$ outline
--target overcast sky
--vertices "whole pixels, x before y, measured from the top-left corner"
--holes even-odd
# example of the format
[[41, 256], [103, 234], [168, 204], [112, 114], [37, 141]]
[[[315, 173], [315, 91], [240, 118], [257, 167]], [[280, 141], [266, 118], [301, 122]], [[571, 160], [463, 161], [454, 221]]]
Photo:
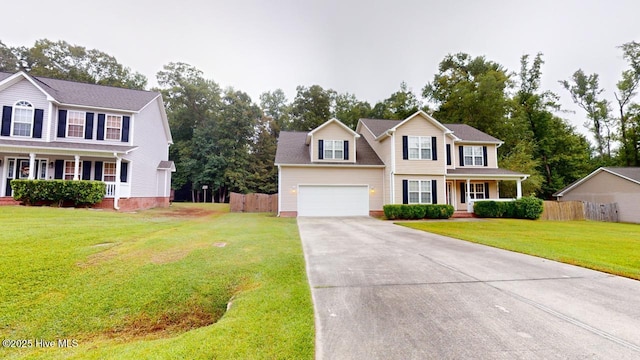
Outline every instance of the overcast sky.
[[517, 1], [343, 0], [246, 0], [179, 0], [113, 0], [98, 2], [82, 0], [33, 0], [5, 8], [0, 27], [0, 40], [9, 46], [32, 46], [37, 39], [62, 40], [91, 49], [98, 49], [116, 57], [119, 62], [147, 76], [150, 86], [156, 85], [155, 74], [168, 62], [186, 62], [203, 71], [205, 76], [224, 87], [229, 86], [247, 92], [256, 103], [261, 92], [282, 88], [292, 101], [297, 85], [309, 86], [315, 84], [341, 92], [349, 92], [373, 105], [398, 90], [402, 80], [417, 94], [433, 77], [441, 60], [449, 53], [463, 52], [497, 62], [514, 72], [518, 70], [520, 57], [524, 54], [544, 53], [543, 87], [559, 94], [566, 109], [578, 111], [576, 115], [563, 115], [581, 128], [584, 116], [556, 81], [569, 78], [578, 67], [589, 73], [598, 72], [607, 97], [613, 100], [614, 87], [625, 65], [618, 46], [629, 41], [640, 41], [640, 1], [628, 0]]

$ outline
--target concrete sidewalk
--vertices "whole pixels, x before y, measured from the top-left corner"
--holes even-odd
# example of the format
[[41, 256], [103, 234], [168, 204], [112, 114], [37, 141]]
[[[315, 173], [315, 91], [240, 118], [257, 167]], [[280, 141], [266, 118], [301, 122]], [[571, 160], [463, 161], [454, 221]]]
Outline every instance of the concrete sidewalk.
[[538, 258], [417, 231], [371, 218], [297, 218], [303, 244], [316, 315], [316, 356], [320, 359], [639, 359], [640, 352], [640, 282]]

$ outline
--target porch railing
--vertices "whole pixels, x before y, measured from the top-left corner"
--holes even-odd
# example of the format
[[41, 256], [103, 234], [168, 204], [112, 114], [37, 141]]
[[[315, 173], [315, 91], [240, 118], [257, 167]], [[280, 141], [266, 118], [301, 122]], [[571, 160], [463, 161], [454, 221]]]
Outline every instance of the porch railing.
[[[106, 187], [105, 198], [114, 198], [115, 196], [116, 187], [116, 183], [114, 182], [104, 182], [106, 183]], [[120, 197], [126, 198], [130, 197], [130, 185], [127, 183], [120, 183]]]

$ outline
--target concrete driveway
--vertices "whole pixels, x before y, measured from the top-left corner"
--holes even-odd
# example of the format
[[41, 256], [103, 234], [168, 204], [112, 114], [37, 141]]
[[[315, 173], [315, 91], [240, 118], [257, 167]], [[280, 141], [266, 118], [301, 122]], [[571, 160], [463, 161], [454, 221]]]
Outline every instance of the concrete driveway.
[[303, 244], [316, 315], [316, 354], [319, 359], [640, 359], [640, 282], [564, 264], [409, 229], [371, 218], [297, 218]]

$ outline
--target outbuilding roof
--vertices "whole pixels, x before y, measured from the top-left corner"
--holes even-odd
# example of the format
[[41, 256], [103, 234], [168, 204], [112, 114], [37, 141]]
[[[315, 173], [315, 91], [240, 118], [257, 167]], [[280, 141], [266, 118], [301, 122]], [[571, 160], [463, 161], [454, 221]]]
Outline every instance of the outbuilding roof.
[[552, 196], [557, 197], [561, 197], [565, 195], [565, 194], [594, 176], [603, 171], [625, 179], [640, 185], [640, 167], [601, 167], [594, 171], [588, 175], [582, 178], [577, 180], [561, 190], [553, 194]]

